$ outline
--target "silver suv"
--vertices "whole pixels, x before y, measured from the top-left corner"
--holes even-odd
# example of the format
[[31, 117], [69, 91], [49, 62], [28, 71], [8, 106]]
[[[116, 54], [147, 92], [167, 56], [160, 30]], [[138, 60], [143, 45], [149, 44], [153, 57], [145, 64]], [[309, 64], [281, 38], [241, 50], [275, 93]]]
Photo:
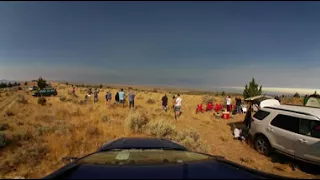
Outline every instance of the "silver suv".
[[266, 107], [259, 109], [259, 111], [254, 114], [252, 118], [251, 126], [249, 133], [253, 139], [254, 145], [258, 152], [265, 155], [269, 155], [274, 150], [280, 153], [287, 155], [296, 159], [319, 165], [320, 163], [320, 108], [316, 108], [291, 105], [276, 105], [274, 106]]

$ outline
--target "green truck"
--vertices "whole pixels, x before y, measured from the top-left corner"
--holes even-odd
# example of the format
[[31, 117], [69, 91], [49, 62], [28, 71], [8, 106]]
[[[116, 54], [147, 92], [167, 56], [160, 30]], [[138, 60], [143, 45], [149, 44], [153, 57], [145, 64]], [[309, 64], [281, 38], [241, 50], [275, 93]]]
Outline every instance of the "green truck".
[[51, 95], [56, 96], [58, 94], [56, 89], [52, 88], [46, 88], [39, 90], [34, 92], [34, 93], [31, 95], [36, 97], [41, 96], [53, 96]]

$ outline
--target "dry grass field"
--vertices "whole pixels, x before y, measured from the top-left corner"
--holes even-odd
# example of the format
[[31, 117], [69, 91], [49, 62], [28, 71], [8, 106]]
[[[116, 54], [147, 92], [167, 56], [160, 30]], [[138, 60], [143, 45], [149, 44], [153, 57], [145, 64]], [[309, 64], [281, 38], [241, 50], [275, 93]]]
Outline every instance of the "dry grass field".
[[[259, 154], [247, 144], [233, 139], [231, 127], [244, 119], [244, 115], [236, 115], [230, 120], [218, 119], [210, 112], [195, 114], [196, 105], [207, 99], [213, 99], [214, 104], [218, 102], [224, 104], [224, 96], [201, 95], [182, 93], [182, 115], [176, 122], [172, 109], [166, 113], [161, 110], [161, 98], [165, 92], [160, 92], [141, 90], [136, 90], [135, 109], [129, 110], [128, 103], [124, 106], [113, 104], [117, 89], [100, 88], [98, 103], [93, 104], [93, 97], [87, 102], [83, 101], [87, 88], [76, 88], [77, 98], [70, 95], [71, 87], [64, 84], [52, 83], [53, 87], [57, 88], [58, 96], [45, 98], [47, 101], [45, 107], [37, 103], [38, 98], [32, 97], [30, 92], [23, 86], [23, 90], [17, 90], [1, 91], [0, 96], [0, 133], [5, 133], [9, 143], [0, 150], [0, 178], [10, 178], [20, 176], [27, 178], [40, 178], [56, 170], [64, 165], [60, 159], [65, 156], [82, 156], [97, 150], [104, 142], [116, 139], [121, 137], [152, 136], [168, 138], [176, 141], [194, 151], [206, 152], [213, 155], [223, 156], [230, 160], [252, 168], [279, 175], [298, 178], [319, 178], [318, 174], [297, 168], [290, 168], [291, 159], [280, 157], [266, 157]], [[106, 104], [105, 95], [109, 89], [112, 93], [112, 104]], [[286, 99], [282, 102], [297, 104], [301, 103], [301, 99]], [[172, 106], [172, 95], [168, 91], [169, 105]]]

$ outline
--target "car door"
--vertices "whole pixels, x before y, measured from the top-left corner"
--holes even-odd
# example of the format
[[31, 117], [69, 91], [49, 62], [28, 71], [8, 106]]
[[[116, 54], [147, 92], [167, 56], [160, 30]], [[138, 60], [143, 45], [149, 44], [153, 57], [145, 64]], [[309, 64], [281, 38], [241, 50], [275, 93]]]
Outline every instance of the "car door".
[[271, 146], [277, 150], [281, 152], [289, 155], [294, 156], [295, 151], [294, 147], [294, 143], [296, 140], [296, 133], [298, 133], [299, 125], [299, 118], [292, 116], [281, 114], [279, 114], [275, 116], [275, 117], [268, 126], [267, 131], [269, 134]]
[[301, 159], [313, 162], [320, 163], [320, 121], [314, 120], [312, 119], [302, 118], [300, 119], [299, 130], [299, 134], [296, 135], [296, 139], [295, 146], [296, 151], [295, 155], [297, 158], [301, 158]]

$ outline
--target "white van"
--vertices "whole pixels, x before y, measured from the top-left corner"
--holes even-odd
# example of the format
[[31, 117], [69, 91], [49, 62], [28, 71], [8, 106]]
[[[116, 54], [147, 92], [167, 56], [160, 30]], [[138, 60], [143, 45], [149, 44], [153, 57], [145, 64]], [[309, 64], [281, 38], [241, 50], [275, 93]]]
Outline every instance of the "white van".
[[275, 105], [261, 108], [253, 115], [251, 125], [249, 132], [250, 136], [253, 138], [254, 146], [258, 152], [265, 155], [269, 155], [273, 150], [300, 160], [320, 165], [320, 108], [290, 105]]

